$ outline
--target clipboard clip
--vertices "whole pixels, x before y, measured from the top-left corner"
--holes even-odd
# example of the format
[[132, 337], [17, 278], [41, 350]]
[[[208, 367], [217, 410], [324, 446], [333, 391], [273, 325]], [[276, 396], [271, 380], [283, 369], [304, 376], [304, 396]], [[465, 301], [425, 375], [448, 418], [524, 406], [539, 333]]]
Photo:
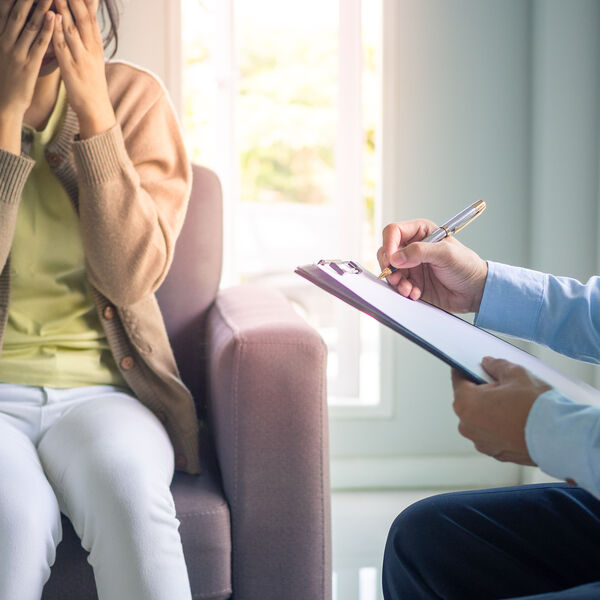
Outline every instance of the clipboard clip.
[[342, 276], [345, 274], [359, 274], [363, 271], [357, 264], [352, 261], [346, 261], [338, 259], [334, 259], [330, 260], [319, 260], [318, 265], [327, 265], [331, 267], [335, 272]]

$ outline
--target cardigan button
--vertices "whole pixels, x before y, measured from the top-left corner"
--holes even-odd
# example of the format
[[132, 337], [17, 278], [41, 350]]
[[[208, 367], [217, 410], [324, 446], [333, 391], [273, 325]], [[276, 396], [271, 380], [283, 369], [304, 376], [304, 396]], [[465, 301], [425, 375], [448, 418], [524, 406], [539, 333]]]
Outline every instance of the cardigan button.
[[46, 159], [50, 167], [57, 167], [61, 164], [62, 160], [61, 156], [57, 153], [53, 152], [48, 152], [46, 155]]
[[134, 368], [135, 364], [134, 358], [130, 356], [127, 356], [122, 359], [120, 363], [121, 368], [126, 371], [130, 370]]
[[185, 469], [187, 465], [187, 461], [186, 457], [182, 454], [178, 454], [176, 460], [176, 469], [179, 470], [183, 470]]
[[115, 308], [113, 306], [109, 305], [104, 308], [103, 313], [103, 317], [107, 320], [113, 320], [116, 314]]

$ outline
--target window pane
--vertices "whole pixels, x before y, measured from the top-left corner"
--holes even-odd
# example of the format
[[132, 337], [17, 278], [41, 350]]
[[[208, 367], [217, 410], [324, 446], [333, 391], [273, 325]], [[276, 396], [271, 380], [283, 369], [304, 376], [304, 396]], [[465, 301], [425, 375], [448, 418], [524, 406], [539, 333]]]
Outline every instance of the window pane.
[[184, 102], [183, 129], [188, 151], [192, 161], [216, 169], [215, 145], [217, 123], [216, 112], [216, 93], [218, 77], [215, 56], [217, 34], [216, 5], [219, 0], [182, 0], [182, 28], [184, 64], [183, 73], [183, 94]]
[[331, 239], [334, 228], [335, 171], [334, 154], [337, 128], [338, 0], [308, 0], [301, 3], [282, 2], [278, 0], [235, 0], [235, 30], [239, 71], [239, 92], [236, 118], [240, 166], [240, 200], [237, 236], [239, 240], [237, 260], [241, 277], [245, 280], [278, 274], [281, 281], [287, 274], [291, 285], [295, 278], [291, 273], [294, 265], [313, 260], [336, 245]]
[[[234, 281], [255, 281], [280, 288], [324, 337], [329, 349], [328, 372], [330, 402], [337, 404], [367, 405], [379, 402], [379, 325], [292, 273], [295, 266], [325, 258], [338, 258], [351, 235], [351, 256], [376, 271], [375, 251], [379, 243], [378, 202], [378, 143], [380, 91], [380, 1], [363, 1], [349, 0], [307, 0], [299, 4], [273, 0], [182, 0], [184, 56], [184, 127], [191, 158], [217, 170], [224, 181], [226, 197], [226, 272], [232, 271]], [[339, 153], [341, 139], [343, 148], [351, 144], [362, 157], [362, 174], [350, 188], [354, 198], [340, 197], [340, 180], [349, 170]], [[340, 70], [358, 64], [355, 51], [361, 53], [359, 79], [340, 79]], [[355, 117], [348, 123], [340, 122], [340, 115], [356, 114], [356, 97], [362, 105], [362, 127]], [[347, 218], [362, 223], [350, 235]]]

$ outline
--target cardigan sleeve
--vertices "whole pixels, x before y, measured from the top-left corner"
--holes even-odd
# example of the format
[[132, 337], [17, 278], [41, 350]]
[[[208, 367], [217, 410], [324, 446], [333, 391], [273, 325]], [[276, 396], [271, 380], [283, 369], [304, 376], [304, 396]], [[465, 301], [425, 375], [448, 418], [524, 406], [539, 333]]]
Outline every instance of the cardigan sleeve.
[[4, 269], [13, 241], [19, 205], [26, 182], [35, 164], [31, 158], [23, 154], [19, 156], [0, 148], [0, 273]]
[[107, 132], [85, 140], [76, 140], [73, 144], [79, 194], [79, 212], [88, 278], [91, 284], [117, 306], [131, 305], [152, 293], [160, 286], [171, 264], [176, 239], [182, 226], [190, 190], [191, 172], [177, 120], [165, 90], [153, 78], [147, 90], [150, 75], [142, 74], [141, 78], [147, 87], [136, 93], [137, 79], [134, 79], [134, 89], [124, 103], [129, 109], [116, 108], [117, 124]]

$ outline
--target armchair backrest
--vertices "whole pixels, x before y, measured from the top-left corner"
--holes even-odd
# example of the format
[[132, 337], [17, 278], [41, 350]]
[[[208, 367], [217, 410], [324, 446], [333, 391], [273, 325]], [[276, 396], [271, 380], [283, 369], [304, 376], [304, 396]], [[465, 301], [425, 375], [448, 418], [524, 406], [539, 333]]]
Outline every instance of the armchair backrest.
[[222, 259], [222, 228], [223, 224], [222, 209], [222, 189], [217, 175], [209, 169], [192, 164], [193, 181], [189, 205], [183, 227], [177, 242], [173, 262], [168, 275], [156, 294], [164, 319], [169, 337], [182, 378], [198, 402], [203, 397], [203, 384], [204, 342], [203, 329], [206, 312], [215, 300], [221, 275]]

